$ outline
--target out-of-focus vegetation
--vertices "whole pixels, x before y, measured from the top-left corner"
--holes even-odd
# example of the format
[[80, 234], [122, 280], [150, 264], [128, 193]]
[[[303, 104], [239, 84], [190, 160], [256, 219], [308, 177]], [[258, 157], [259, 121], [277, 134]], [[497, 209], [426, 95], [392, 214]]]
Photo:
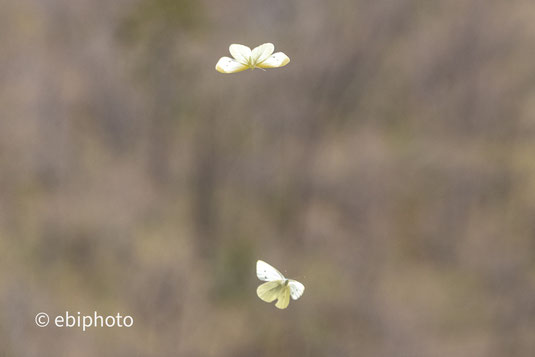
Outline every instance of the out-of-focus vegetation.
[[[0, 24], [0, 356], [20, 356], [533, 356], [535, 341], [535, 8], [531, 1], [467, 0], [345, 0], [327, 1], [305, 0], [131, 0], [109, 1], [55, 0], [3, 0]], [[213, 67], [232, 42], [254, 46], [271, 41], [293, 61], [282, 69], [221, 75]], [[255, 259], [265, 259], [308, 287], [303, 297], [282, 312], [256, 298]], [[62, 314], [72, 312], [132, 315], [135, 322], [131, 329], [92, 328], [84, 333], [80, 329], [37, 328], [32, 321], [36, 313]]]

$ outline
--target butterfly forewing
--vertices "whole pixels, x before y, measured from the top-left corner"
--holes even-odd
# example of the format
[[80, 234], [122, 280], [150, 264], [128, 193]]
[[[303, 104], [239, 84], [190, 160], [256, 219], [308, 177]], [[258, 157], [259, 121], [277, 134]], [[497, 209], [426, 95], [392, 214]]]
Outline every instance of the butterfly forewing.
[[262, 62], [258, 64], [257, 63], [257, 67], [264, 68], [276, 68], [284, 66], [290, 62], [290, 61], [289, 57], [282, 52], [277, 52]]
[[258, 260], [257, 263], [256, 270], [258, 279], [263, 280], [261, 281], [266, 281], [285, 280], [285, 278], [278, 270], [267, 263], [261, 260]]
[[289, 282], [290, 294], [293, 300], [296, 300], [300, 298], [304, 292], [305, 288], [303, 284], [295, 280], [290, 279]]
[[216, 70], [221, 73], [235, 73], [248, 69], [248, 67], [235, 60], [228, 57], [222, 57], [218, 62], [216, 65]]

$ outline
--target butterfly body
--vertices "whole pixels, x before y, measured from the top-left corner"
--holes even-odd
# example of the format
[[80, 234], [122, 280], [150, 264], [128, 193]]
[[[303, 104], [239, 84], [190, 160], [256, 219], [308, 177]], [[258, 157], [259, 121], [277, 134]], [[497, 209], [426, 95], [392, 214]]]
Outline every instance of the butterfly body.
[[292, 279], [287, 279], [276, 269], [270, 265], [260, 260], [257, 263], [257, 277], [261, 280], [266, 282], [260, 285], [257, 289], [257, 295], [264, 301], [270, 303], [277, 300], [275, 306], [280, 309], [284, 309], [289, 305], [290, 297], [294, 300], [299, 299], [303, 293], [305, 288], [304, 285], [299, 282]]
[[261, 69], [282, 67], [289, 63], [290, 59], [282, 52], [273, 53], [274, 49], [274, 45], [270, 43], [266, 43], [257, 47], [252, 50], [246, 46], [238, 44], [230, 44], [229, 51], [234, 58], [226, 57], [221, 57], [215, 67], [218, 72], [223, 73], [235, 73], [250, 69], [260, 68]]

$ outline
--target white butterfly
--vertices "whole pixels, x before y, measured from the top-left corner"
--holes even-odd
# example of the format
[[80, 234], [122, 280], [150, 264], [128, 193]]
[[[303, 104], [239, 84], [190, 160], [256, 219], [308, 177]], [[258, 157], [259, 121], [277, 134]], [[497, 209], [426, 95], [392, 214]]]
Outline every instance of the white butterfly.
[[260, 285], [257, 289], [257, 294], [261, 300], [270, 303], [277, 299], [276, 307], [280, 309], [284, 309], [289, 305], [290, 297], [294, 300], [300, 299], [305, 289], [304, 285], [297, 281], [291, 279], [287, 279], [276, 269], [267, 263], [261, 260], [257, 260], [257, 277], [261, 280], [267, 282]]
[[223, 57], [220, 58], [215, 67], [218, 72], [225, 73], [236, 73], [247, 69], [262, 68], [275, 68], [284, 66], [290, 62], [290, 58], [282, 52], [273, 53], [274, 49], [274, 45], [271, 43], [266, 43], [257, 47], [252, 50], [246, 46], [238, 44], [231, 44], [229, 48], [230, 53], [235, 58]]

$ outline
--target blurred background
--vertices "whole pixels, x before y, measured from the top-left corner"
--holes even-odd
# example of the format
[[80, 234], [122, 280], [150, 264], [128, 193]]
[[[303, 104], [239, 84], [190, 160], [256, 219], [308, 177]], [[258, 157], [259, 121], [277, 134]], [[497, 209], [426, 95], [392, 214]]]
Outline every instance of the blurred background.
[[[455, 356], [533, 356], [535, 349], [535, 8], [530, 0], [375, 0], [227, 0], [93, 0], [1, 0], [0, 23], [0, 356]], [[292, 60], [282, 69], [222, 75], [213, 68], [232, 42], [255, 46], [271, 41]], [[263, 259], [306, 286], [304, 296], [282, 311], [256, 298], [255, 260]], [[132, 328], [37, 328], [33, 319], [40, 310], [55, 315], [75, 314], [130, 315], [135, 320]]]

